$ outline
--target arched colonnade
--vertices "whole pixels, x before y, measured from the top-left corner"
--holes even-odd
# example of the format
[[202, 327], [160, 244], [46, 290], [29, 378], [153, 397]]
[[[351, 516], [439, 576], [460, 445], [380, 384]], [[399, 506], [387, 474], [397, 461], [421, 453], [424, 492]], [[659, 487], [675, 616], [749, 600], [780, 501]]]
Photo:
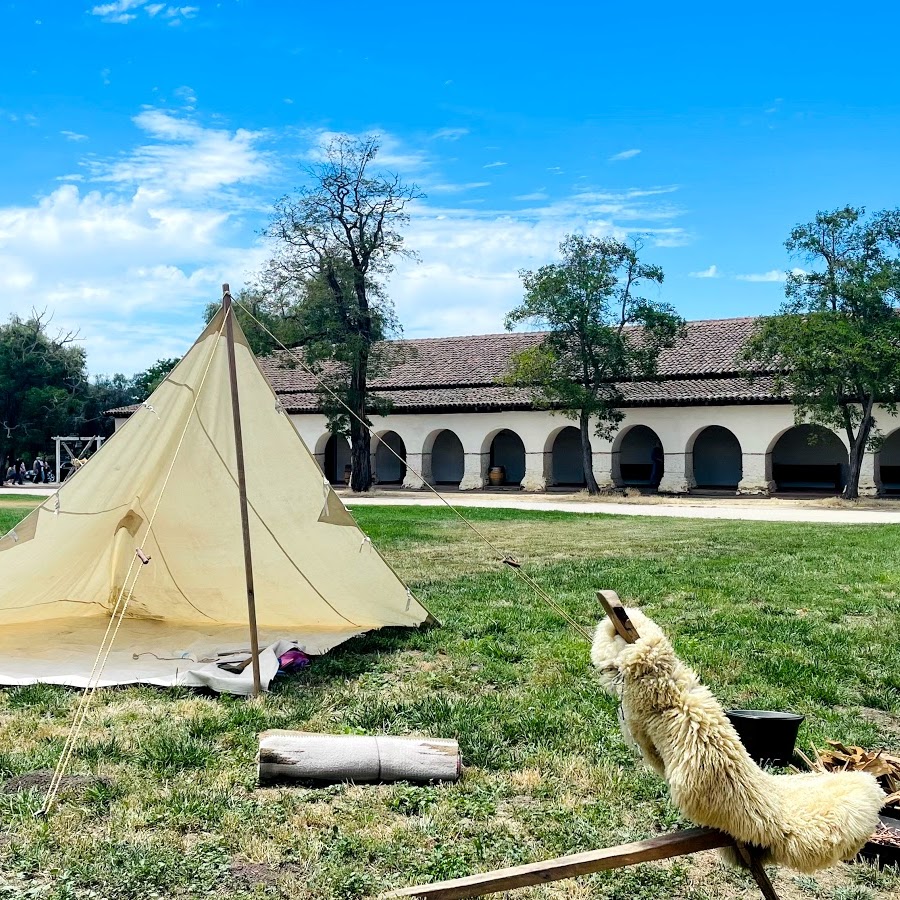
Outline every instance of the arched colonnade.
[[[757, 432], [741, 435], [739, 429], [713, 421], [673, 436], [673, 429], [639, 421], [631, 415], [608, 443], [591, 434], [592, 472], [600, 485], [670, 493], [707, 492], [754, 494], [783, 493], [840, 493], [847, 479], [848, 451], [844, 439], [820, 426], [785, 424], [766, 438]], [[373, 471], [377, 485], [420, 488], [423, 480], [443, 488], [471, 489], [578, 490], [585, 486], [580, 431], [560, 417], [544, 416], [548, 428], [537, 434], [533, 423], [518, 412], [491, 422], [498, 427], [472, 429], [473, 415], [458, 428], [453, 421], [433, 429], [405, 428], [399, 423], [376, 431], [371, 446]], [[900, 494], [900, 427], [889, 432], [878, 452], [866, 455], [861, 482], [861, 494]], [[322, 431], [311, 445], [327, 479], [337, 485], [346, 481], [351, 463], [348, 440]]]

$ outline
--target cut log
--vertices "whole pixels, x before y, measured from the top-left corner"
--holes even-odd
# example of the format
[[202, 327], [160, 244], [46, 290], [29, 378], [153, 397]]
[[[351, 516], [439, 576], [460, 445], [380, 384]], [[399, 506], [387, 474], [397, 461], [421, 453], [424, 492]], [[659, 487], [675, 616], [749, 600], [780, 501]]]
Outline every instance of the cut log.
[[320, 782], [334, 783], [341, 782], [387, 782], [403, 780], [418, 782], [457, 781], [461, 772], [461, 760], [457, 741], [447, 739], [391, 736], [331, 735], [284, 730], [271, 730], [261, 733], [258, 764], [260, 785], [289, 781]]
[[383, 899], [407, 897], [426, 898], [430, 900], [457, 900], [551, 882], [600, 871], [621, 868], [639, 863], [672, 858], [700, 851], [735, 845], [733, 839], [725, 834], [708, 828], [695, 828], [667, 834], [646, 840], [562, 857], [435, 883], [400, 889], [381, 895]]

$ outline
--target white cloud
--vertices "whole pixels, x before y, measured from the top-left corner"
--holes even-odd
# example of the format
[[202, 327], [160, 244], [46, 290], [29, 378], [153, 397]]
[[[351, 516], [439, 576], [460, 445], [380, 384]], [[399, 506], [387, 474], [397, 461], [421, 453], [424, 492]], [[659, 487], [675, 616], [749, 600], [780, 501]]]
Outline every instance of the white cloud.
[[[785, 283], [788, 273], [782, 270], [772, 270], [763, 273], [740, 274], [735, 276], [736, 280], [761, 283]], [[797, 275], [807, 274], [806, 270], [796, 267], [790, 270], [790, 274]]]
[[609, 158], [609, 162], [623, 161], [634, 157], [641, 153], [641, 149], [628, 149], [615, 154]]
[[136, 18], [136, 14], [129, 11], [138, 9], [145, 4], [147, 0], [115, 0], [112, 2], [95, 6], [90, 10], [90, 14], [101, 17], [106, 22], [121, 24], [126, 24]]
[[[37, 200], [0, 208], [0, 318], [35, 306], [54, 310], [57, 324], [82, 330], [91, 372], [138, 371], [162, 356], [179, 356], [199, 332], [204, 305], [217, 299], [224, 280], [236, 288], [260, 268], [269, 253], [255, 236], [267, 217], [271, 198], [287, 186], [267, 148], [270, 133], [207, 126], [190, 113], [147, 108], [134, 117], [135, 145], [111, 158], [85, 157], [80, 175], [66, 176]], [[381, 135], [384, 168], [399, 169], [397, 161], [437, 182], [430, 201], [413, 202], [406, 246], [419, 252], [422, 264], [399, 260], [388, 287], [409, 336], [501, 330], [505, 313], [522, 299], [519, 269], [534, 268], [555, 258], [560, 239], [573, 231], [624, 238], [633, 233], [650, 234], [650, 245], [676, 245], [690, 238], [677, 221], [680, 211], [671, 198], [674, 186], [653, 186], [622, 191], [584, 190], [550, 201], [538, 190], [529, 195], [526, 207], [514, 211], [485, 208], [484, 198], [466, 195], [488, 186], [485, 181], [439, 182], [440, 161], [391, 135]], [[328, 135], [312, 131], [304, 133], [314, 160]]]
[[180, 25], [183, 19], [193, 18], [199, 12], [199, 8], [194, 6], [174, 7], [166, 7], [162, 17], [169, 19], [169, 25]]
[[426, 185], [427, 193], [431, 194], [450, 193], [448, 194], [461, 193], [470, 190], [489, 186], [492, 182], [484, 181], [455, 184], [457, 183], [446, 183], [430, 184]]
[[523, 299], [519, 270], [535, 268], [554, 259], [560, 242], [567, 233], [580, 232], [623, 239], [631, 233], [649, 234], [652, 246], [685, 243], [689, 237], [683, 229], [670, 223], [680, 212], [667, 204], [661, 207], [654, 193], [647, 197], [629, 197], [629, 192], [585, 192], [513, 212], [462, 207], [438, 207], [421, 202], [414, 204], [406, 239], [408, 247], [417, 251], [421, 262], [399, 261], [387, 287], [408, 337], [502, 331], [505, 314]]
[[183, 103], [183, 108], [189, 110], [193, 110], [197, 102], [197, 97], [193, 89], [188, 86], [181, 86], [174, 91], [174, 96]]
[[492, 168], [506, 166], [508, 162], [500, 161], [496, 161], [485, 165], [484, 164], [483, 168]]
[[363, 134], [355, 135], [346, 132], [322, 130], [302, 132], [301, 136], [310, 141], [311, 147], [305, 155], [312, 162], [323, 162], [326, 158], [326, 150], [333, 141], [340, 138], [373, 137], [378, 140], [379, 150], [376, 160], [377, 167], [391, 169], [406, 173], [415, 174], [428, 167], [429, 163], [428, 157], [423, 150], [407, 148], [402, 142], [392, 135], [375, 130]]
[[89, 11], [91, 15], [100, 17], [102, 21], [115, 24], [127, 24], [137, 19], [140, 12], [151, 18], [159, 17], [168, 21], [172, 25], [180, 24], [183, 19], [192, 18], [199, 12], [199, 7], [193, 6], [173, 6], [165, 3], [151, 2], [147, 0], [112, 0], [114, 1], [94, 6]]
[[63, 130], [59, 133], [64, 136], [67, 140], [75, 142], [80, 142], [88, 140], [88, 136], [83, 134], [68, 130]]
[[787, 279], [784, 271], [775, 269], [764, 273], [740, 274], [735, 276], [737, 280], [749, 282], [783, 282]]
[[108, 161], [91, 156], [84, 169], [90, 174], [90, 185], [72, 183], [72, 176], [35, 202], [0, 208], [0, 318], [35, 307], [53, 309], [57, 325], [81, 329], [91, 372], [138, 371], [162, 356], [176, 356], [184, 351], [199, 331], [204, 304], [217, 299], [223, 280], [237, 286], [262, 265], [267, 254], [253, 235], [263, 221], [258, 212], [257, 183], [271, 174], [271, 162], [259, 145], [264, 138], [258, 133], [205, 128], [197, 122], [159, 110], [146, 110], [134, 120], [147, 139], [135, 149]]
[[443, 128], [438, 130], [431, 135], [431, 138], [435, 140], [443, 140], [456, 141], [470, 133], [468, 128], [447, 128]]
[[144, 191], [204, 192], [239, 183], [262, 179], [272, 171], [272, 164], [266, 154], [259, 151], [256, 146], [263, 137], [262, 133], [238, 129], [234, 132], [203, 127], [192, 120], [163, 110], [147, 109], [134, 117], [135, 124], [153, 140], [112, 160], [90, 160], [86, 164], [93, 181], [140, 187]]
[[514, 199], [518, 201], [539, 201], [548, 199], [548, 196], [542, 188], [541, 190], [515, 196]]
[[717, 278], [721, 277], [716, 265], [712, 264], [707, 269], [695, 272], [688, 273], [689, 277], [705, 279]]

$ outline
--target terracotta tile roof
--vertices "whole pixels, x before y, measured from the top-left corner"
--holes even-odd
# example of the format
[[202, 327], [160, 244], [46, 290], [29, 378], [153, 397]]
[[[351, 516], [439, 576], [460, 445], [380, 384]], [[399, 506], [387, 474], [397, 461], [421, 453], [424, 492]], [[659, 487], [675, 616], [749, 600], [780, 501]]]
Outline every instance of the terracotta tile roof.
[[[432, 387], [495, 384], [507, 372], [512, 354], [540, 343], [544, 336], [542, 332], [530, 332], [419, 339], [391, 342], [388, 346], [400, 357], [385, 377], [371, 379], [371, 388]], [[659, 363], [660, 375], [672, 377], [736, 374], [741, 371], [737, 356], [752, 331], [754, 318], [736, 318], [688, 322], [686, 336], [673, 348], [662, 352]], [[314, 387], [314, 379], [298, 368], [284, 368], [285, 358], [292, 359], [288, 353], [278, 353], [260, 360], [260, 365], [277, 392], [310, 390]]]
[[774, 376], [763, 375], [753, 379], [730, 376], [699, 379], [673, 379], [656, 382], [640, 382], [623, 385], [623, 393], [629, 406], [723, 405], [733, 403], [786, 403], [790, 400], [776, 391]]
[[[751, 381], [741, 377], [726, 376], [701, 379], [675, 379], [652, 382], [629, 383], [622, 386], [626, 406], [660, 405], [665, 406], [723, 404], [737, 402], [753, 403], [788, 402], [785, 398], [777, 396], [772, 376], [761, 376]], [[530, 410], [534, 406], [529, 389], [490, 385], [392, 390], [383, 388], [372, 393], [391, 402], [393, 412]], [[318, 412], [317, 396], [313, 391], [303, 392], [279, 393], [280, 400], [287, 411], [293, 413]]]
[[[531, 332], [416, 339], [387, 343], [386, 348], [398, 358], [386, 375], [369, 381], [373, 393], [392, 402], [395, 413], [447, 410], [467, 411], [533, 408], [529, 390], [498, 385], [508, 368], [512, 354], [540, 343], [544, 333]], [[686, 336], [673, 348], [662, 353], [659, 366], [661, 381], [624, 384], [623, 391], [628, 405], [672, 405], [786, 402], [775, 394], [773, 379], [763, 374], [751, 383], [742, 372], [738, 356], [753, 327], [754, 318], [739, 318], [688, 322]], [[315, 378], [291, 363], [291, 354], [277, 353], [260, 360], [260, 365], [288, 413], [311, 413], [318, 410]], [[129, 415], [135, 407], [119, 407], [106, 414], [121, 417]]]

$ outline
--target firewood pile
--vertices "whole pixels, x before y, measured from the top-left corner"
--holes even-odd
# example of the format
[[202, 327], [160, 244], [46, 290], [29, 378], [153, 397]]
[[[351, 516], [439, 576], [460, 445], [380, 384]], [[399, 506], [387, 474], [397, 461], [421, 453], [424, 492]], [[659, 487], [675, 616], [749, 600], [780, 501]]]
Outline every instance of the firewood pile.
[[896, 848], [900, 851], [900, 829], [895, 828], [888, 825], [883, 822], [879, 822], [878, 828], [870, 840], [878, 844]]
[[846, 771], [865, 771], [875, 776], [887, 794], [885, 805], [894, 809], [900, 814], [900, 756], [890, 754], [883, 750], [872, 751], [856, 746], [847, 746], [838, 741], [827, 741], [828, 749], [820, 752], [813, 747], [814, 761], [799, 751], [801, 757], [811, 770], [831, 772]]

